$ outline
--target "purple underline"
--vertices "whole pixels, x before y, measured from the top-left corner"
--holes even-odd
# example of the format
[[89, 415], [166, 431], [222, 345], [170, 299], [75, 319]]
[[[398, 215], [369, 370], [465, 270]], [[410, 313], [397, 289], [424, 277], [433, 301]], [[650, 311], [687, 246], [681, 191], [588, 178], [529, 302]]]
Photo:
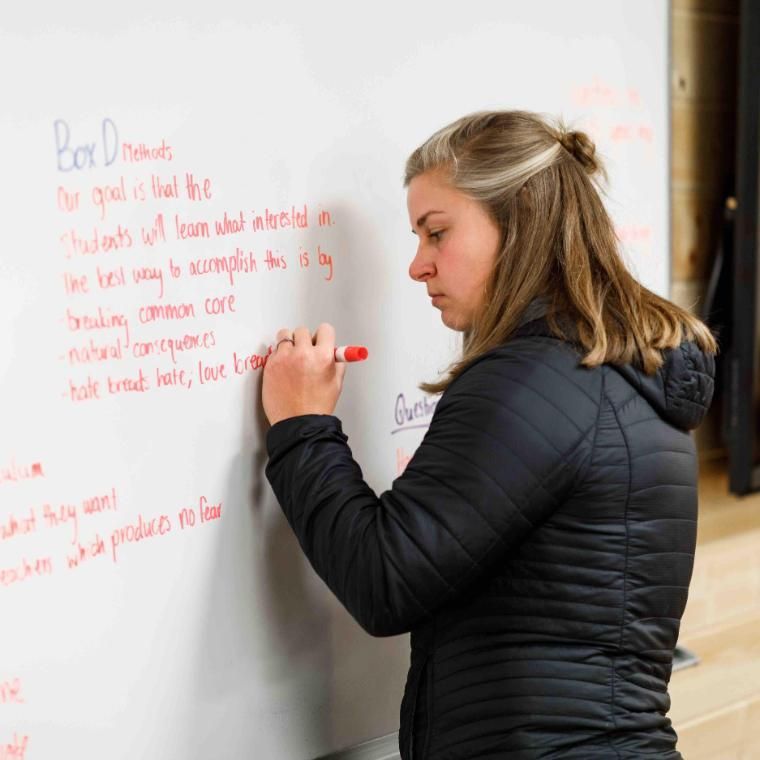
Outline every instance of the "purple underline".
[[430, 423], [423, 424], [411, 425], [395, 429], [391, 431], [391, 435], [395, 434], [402, 431], [411, 429], [428, 428]]

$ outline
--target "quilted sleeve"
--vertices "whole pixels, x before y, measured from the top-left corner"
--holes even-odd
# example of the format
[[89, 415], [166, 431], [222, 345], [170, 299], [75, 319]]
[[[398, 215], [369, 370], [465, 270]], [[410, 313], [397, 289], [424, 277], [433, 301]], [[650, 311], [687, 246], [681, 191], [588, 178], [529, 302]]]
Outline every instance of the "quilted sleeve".
[[536, 343], [516, 340], [473, 365], [451, 385], [440, 400], [426, 436], [404, 472], [379, 498], [364, 481], [359, 467], [353, 459], [339, 420], [333, 416], [307, 415], [280, 421], [269, 430], [267, 444], [270, 458], [265, 472], [292, 528], [315, 570], [363, 628], [373, 635], [393, 635], [411, 630], [463, 591], [502, 557], [557, 506], [580, 473], [591, 449], [600, 397], [570, 351], [550, 351], [549, 359]]

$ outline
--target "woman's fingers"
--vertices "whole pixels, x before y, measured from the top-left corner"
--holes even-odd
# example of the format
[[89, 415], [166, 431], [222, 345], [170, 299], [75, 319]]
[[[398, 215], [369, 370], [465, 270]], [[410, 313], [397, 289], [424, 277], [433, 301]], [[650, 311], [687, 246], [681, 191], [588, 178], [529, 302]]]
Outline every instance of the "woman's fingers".
[[320, 323], [315, 334], [314, 344], [317, 346], [322, 346], [328, 348], [334, 348], [335, 344], [335, 329], [330, 323]]
[[289, 344], [294, 347], [298, 347], [302, 348], [314, 346], [332, 354], [335, 346], [335, 328], [329, 323], [321, 323], [317, 329], [313, 336], [308, 328], [304, 326], [300, 326], [293, 330], [289, 328], [282, 328], [277, 331], [275, 341], [275, 349], [277, 350], [282, 344], [283, 348]]
[[333, 414], [342, 388], [346, 365], [334, 361], [335, 330], [330, 324], [322, 322], [313, 336], [308, 328], [301, 326], [292, 331], [288, 328], [279, 329], [276, 334], [276, 348], [271, 362], [265, 365], [262, 389], [262, 401], [266, 415], [271, 424], [290, 417], [307, 414]]
[[296, 347], [307, 345], [311, 347], [312, 343], [311, 332], [307, 327], [301, 326], [292, 331]]
[[279, 346], [283, 342], [289, 343], [293, 338], [293, 331], [287, 327], [283, 327], [278, 330], [274, 340], [275, 346]]

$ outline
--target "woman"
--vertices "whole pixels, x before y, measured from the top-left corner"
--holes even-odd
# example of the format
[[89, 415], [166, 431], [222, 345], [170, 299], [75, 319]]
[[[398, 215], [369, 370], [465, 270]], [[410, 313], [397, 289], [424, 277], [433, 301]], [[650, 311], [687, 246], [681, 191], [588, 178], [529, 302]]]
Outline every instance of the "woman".
[[707, 328], [688, 313], [640, 286], [622, 265], [613, 227], [591, 179], [601, 168], [589, 138], [525, 112], [493, 112], [468, 116], [437, 132], [410, 156], [406, 169], [410, 222], [420, 242], [409, 275], [425, 286], [445, 325], [464, 334], [462, 355], [443, 380], [421, 386], [443, 394], [422, 445], [390, 490], [377, 497], [363, 480], [333, 412], [343, 381], [343, 366], [332, 361], [333, 329], [321, 324], [313, 341], [308, 329], [283, 330], [264, 373], [263, 404], [270, 422], [268, 478], [310, 562], [355, 618], [372, 635], [411, 633], [411, 665], [401, 711], [400, 750], [404, 760], [681, 758], [669, 719], [668, 681], [695, 550], [697, 504], [695, 447], [688, 431], [700, 422], [712, 398], [715, 342]]

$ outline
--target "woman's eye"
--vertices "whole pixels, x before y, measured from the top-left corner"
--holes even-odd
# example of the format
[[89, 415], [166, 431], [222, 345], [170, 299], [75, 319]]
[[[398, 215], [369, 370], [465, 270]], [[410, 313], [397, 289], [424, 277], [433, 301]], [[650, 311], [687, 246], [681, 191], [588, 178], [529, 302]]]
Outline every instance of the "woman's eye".
[[432, 231], [428, 233], [428, 236], [436, 241], [439, 241], [443, 233], [443, 231]]

